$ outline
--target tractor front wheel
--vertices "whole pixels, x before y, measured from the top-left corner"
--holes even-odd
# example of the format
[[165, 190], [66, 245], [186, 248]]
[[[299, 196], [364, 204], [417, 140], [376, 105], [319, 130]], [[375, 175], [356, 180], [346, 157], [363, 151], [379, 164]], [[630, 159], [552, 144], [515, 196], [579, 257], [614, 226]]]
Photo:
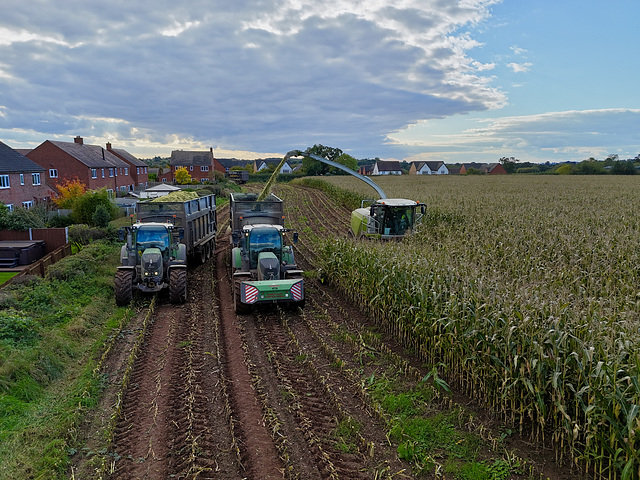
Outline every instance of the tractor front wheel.
[[116, 304], [119, 306], [124, 306], [129, 304], [132, 298], [133, 283], [132, 285], [133, 277], [133, 271], [129, 270], [117, 270], [114, 281], [115, 294]]
[[241, 281], [236, 281], [234, 285], [233, 295], [234, 307], [236, 314], [246, 314], [250, 312], [251, 308], [249, 305], [242, 303], [241, 298], [241, 294], [240, 290], [241, 286]]
[[170, 298], [170, 302], [175, 304], [178, 303], [184, 303], [187, 298], [187, 270], [180, 268], [174, 268], [170, 271], [169, 278]]

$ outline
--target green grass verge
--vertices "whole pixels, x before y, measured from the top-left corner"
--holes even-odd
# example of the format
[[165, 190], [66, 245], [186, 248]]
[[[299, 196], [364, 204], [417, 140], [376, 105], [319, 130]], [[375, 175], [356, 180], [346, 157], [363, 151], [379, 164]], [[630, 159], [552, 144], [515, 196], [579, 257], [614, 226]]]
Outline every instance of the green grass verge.
[[3, 284], [15, 276], [19, 274], [19, 272], [0, 272], [0, 285]]
[[85, 413], [96, 406], [103, 386], [103, 379], [93, 374], [109, 334], [125, 320], [126, 309], [114, 309], [112, 280], [118, 245], [96, 242], [85, 247], [77, 254], [66, 258], [50, 267], [46, 279], [29, 278], [7, 287], [0, 293], [0, 479], [33, 478], [59, 479], [66, 478], [71, 454], [78, 449], [78, 433], [77, 426]]

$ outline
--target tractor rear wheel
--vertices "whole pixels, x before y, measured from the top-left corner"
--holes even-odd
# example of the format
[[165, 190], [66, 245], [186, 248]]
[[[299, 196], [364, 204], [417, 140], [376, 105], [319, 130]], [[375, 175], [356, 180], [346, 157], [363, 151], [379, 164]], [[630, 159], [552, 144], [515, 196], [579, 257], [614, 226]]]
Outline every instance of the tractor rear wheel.
[[173, 268], [170, 272], [169, 276], [170, 298], [170, 302], [175, 304], [178, 303], [184, 303], [187, 298], [187, 273], [186, 269], [178, 268]]
[[120, 306], [124, 306], [129, 304], [132, 298], [133, 283], [132, 285], [133, 277], [133, 271], [129, 270], [117, 270], [114, 281], [115, 295], [116, 305]]

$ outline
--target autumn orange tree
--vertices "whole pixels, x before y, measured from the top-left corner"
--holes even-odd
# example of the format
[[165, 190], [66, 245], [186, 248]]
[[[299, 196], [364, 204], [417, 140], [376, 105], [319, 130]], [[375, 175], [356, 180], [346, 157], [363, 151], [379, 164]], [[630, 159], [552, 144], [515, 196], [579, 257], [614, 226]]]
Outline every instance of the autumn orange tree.
[[72, 208], [75, 201], [79, 198], [84, 195], [87, 189], [86, 185], [76, 177], [72, 179], [68, 179], [56, 185], [57, 193], [54, 199], [54, 203], [60, 208]]

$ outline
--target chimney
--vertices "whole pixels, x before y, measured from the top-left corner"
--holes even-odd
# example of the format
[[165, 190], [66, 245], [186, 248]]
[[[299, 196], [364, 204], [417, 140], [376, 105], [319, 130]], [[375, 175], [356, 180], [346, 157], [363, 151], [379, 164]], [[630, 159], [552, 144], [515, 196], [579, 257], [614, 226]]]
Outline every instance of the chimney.
[[83, 138], [81, 136], [77, 136], [74, 138], [74, 142], [77, 144], [83, 145]]
[[109, 141], [107, 144], [106, 142], [106, 147], [108, 151], [111, 151], [112, 149], [112, 145]]

